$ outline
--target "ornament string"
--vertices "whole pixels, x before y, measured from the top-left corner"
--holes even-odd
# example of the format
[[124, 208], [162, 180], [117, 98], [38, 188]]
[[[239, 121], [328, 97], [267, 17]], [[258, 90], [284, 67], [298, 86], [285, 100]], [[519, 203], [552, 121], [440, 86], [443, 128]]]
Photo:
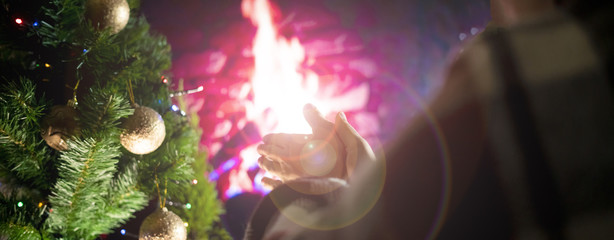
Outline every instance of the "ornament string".
[[167, 193], [167, 178], [165, 178], [164, 190], [163, 203], [162, 208], [166, 207], [165, 206]]
[[167, 180], [165, 177], [165, 183], [163, 193], [165, 195], [161, 196], [160, 194], [159, 181], [157, 175], [157, 171], [155, 171], [154, 175], [155, 179], [155, 183], [158, 197], [159, 201], [160, 208], [164, 208], [165, 207], [167, 191]]
[[77, 103], [77, 92], [80, 82], [81, 79], [80, 76], [77, 80], [77, 81], [73, 89], [73, 100], [72, 98], [73, 103], [72, 104], [76, 105]]
[[128, 79], [128, 91], [130, 99], [132, 105], [135, 105], [135, 103], [133, 89], [131, 81], [131, 79]]

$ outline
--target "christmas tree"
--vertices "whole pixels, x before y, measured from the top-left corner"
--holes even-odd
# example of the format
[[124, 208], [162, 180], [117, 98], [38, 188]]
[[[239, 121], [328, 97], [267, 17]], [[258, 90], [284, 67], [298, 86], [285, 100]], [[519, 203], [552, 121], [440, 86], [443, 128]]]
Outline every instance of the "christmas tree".
[[[157, 227], [153, 230], [187, 230], [189, 239], [228, 238], [228, 234], [220, 227], [219, 216], [223, 211], [213, 185], [203, 176], [209, 169], [206, 158], [207, 154], [198, 148], [201, 133], [194, 118], [177, 109], [173, 101], [181, 106], [181, 98], [169, 90], [173, 81], [167, 77], [171, 56], [170, 47], [163, 36], [152, 33], [146, 19], [139, 11], [139, 2], [135, 0], [61, 0], [39, 1], [1, 0], [0, 38], [0, 78], [3, 83], [0, 90], [0, 239], [93, 239], [112, 232], [150, 202], [155, 202], [163, 216], [179, 215], [173, 226]], [[150, 231], [155, 224], [168, 221], [155, 218], [153, 213], [141, 226], [141, 230]]]

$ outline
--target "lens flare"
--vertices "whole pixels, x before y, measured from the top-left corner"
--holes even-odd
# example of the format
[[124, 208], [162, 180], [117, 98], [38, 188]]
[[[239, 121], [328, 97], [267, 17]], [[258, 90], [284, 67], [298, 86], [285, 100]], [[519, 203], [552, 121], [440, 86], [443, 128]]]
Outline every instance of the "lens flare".
[[337, 160], [337, 154], [334, 148], [329, 144], [324, 141], [315, 140], [309, 142], [305, 144], [301, 152], [301, 156], [300, 161], [301, 165], [306, 173], [312, 176], [322, 177], [328, 175], [332, 171], [336, 164]]

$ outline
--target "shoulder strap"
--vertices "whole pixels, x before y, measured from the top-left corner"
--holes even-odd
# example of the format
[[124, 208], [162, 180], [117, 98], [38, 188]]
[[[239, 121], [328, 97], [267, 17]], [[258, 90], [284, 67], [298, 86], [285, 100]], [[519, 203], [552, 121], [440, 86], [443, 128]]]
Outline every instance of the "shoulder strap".
[[504, 100], [511, 118], [512, 128], [522, 157], [521, 162], [528, 184], [525, 188], [531, 201], [537, 224], [544, 229], [551, 239], [564, 239], [563, 231], [565, 222], [565, 218], [562, 204], [560, 200], [560, 194], [554, 179], [552, 171], [548, 163], [548, 157], [544, 150], [535, 121], [529, 98], [527, 94], [526, 87], [523, 83], [516, 64], [506, 30], [497, 30], [488, 36], [490, 44], [492, 56], [495, 62], [496, 72], [500, 74], [502, 82]]

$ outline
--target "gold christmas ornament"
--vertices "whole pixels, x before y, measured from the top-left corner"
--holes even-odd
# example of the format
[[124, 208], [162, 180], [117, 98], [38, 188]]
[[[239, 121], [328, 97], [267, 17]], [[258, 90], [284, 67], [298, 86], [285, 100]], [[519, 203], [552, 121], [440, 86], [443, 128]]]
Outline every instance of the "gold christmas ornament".
[[123, 131], [120, 137], [120, 142], [126, 149], [135, 154], [147, 154], [152, 152], [160, 146], [164, 140], [165, 136], [165, 126], [162, 117], [154, 110], [148, 107], [140, 106], [136, 105], [135, 107], [134, 114], [127, 119], [122, 125]]
[[143, 222], [140, 227], [139, 234], [139, 240], [185, 240], [187, 237], [187, 231], [183, 221], [179, 216], [163, 207], [164, 208], [159, 208], [154, 212], [145, 218]]
[[86, 10], [85, 13], [85, 17], [90, 20], [93, 25], [96, 29], [101, 29], [110, 28], [113, 35], [119, 32], [125, 27], [128, 22], [130, 15], [130, 9], [128, 4], [126, 0], [88, 0], [85, 5]]
[[67, 150], [68, 147], [65, 141], [68, 138], [78, 131], [78, 128], [76, 120], [77, 112], [74, 107], [67, 105], [57, 105], [52, 107], [50, 111], [43, 119], [41, 123], [41, 134], [43, 138], [49, 146], [59, 151]]

